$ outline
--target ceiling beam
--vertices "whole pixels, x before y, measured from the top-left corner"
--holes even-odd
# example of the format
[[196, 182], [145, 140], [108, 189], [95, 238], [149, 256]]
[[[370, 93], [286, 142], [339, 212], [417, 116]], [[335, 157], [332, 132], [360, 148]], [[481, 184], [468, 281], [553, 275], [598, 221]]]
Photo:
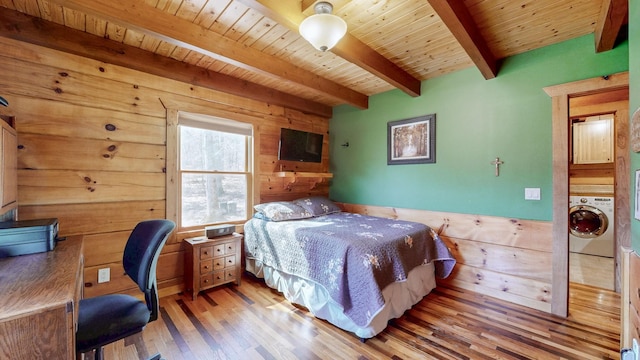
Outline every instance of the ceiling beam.
[[276, 80], [290, 82], [334, 99], [342, 103], [346, 103], [365, 110], [368, 106], [368, 97], [360, 93], [291, 64], [274, 56], [265, 54], [256, 49], [242, 45], [215, 32], [207, 29], [199, 25], [172, 15], [138, 0], [50, 0], [50, 2], [75, 10], [101, 18], [124, 27], [132, 29], [144, 34], [156, 37], [168, 43], [207, 55], [215, 59], [249, 71], [256, 72]]
[[[313, 13], [313, 7], [317, 1], [315, 0], [302, 0], [301, 3], [301, 11], [307, 15], [312, 15]], [[332, 5], [334, 4], [333, 2]], [[335, 9], [335, 4], [334, 7]]]
[[[355, 37], [348, 33], [330, 51], [340, 57], [360, 67], [413, 97], [420, 96], [421, 82], [394, 63], [378, 53]], [[305, 14], [315, 1], [302, 2], [275, 0], [237, 0], [297, 33], [300, 23], [306, 18]], [[333, 0], [334, 12], [346, 1], [343, 0]]]
[[488, 46], [482, 37], [466, 6], [464, 1], [458, 0], [427, 0], [432, 7], [457, 40], [486, 79], [491, 79], [497, 77], [498, 67], [497, 61], [494, 57]]
[[327, 118], [332, 117], [332, 107], [285, 93], [260, 85], [242, 80], [223, 74], [211, 71], [134, 47], [107, 39], [5, 8], [0, 7], [0, 21], [3, 25], [0, 29], [0, 36], [69, 53], [99, 61], [120, 66], [202, 87], [293, 109]]
[[596, 52], [602, 52], [610, 50], [615, 46], [615, 42], [617, 38], [622, 26], [628, 18], [628, 0], [604, 0], [602, 4], [600, 15], [595, 27], [594, 35]]

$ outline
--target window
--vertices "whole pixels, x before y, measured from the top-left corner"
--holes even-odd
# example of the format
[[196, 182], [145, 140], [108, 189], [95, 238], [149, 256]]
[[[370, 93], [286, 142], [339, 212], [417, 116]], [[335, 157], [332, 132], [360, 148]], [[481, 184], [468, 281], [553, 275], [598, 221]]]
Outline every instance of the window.
[[181, 228], [191, 228], [220, 223], [238, 222], [246, 220], [249, 206], [251, 183], [251, 160], [252, 130], [251, 125], [230, 120], [190, 114], [180, 114], [178, 126], [179, 148], [178, 160], [179, 178], [179, 220]]

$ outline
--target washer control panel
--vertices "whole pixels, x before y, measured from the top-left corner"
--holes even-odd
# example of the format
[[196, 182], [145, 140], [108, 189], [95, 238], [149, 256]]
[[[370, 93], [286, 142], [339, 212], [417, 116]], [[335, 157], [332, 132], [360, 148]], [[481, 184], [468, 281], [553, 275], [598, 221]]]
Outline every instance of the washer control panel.
[[613, 210], [614, 198], [612, 197], [590, 197], [570, 196], [570, 206], [581, 204], [579, 205], [588, 205], [598, 207], [602, 209]]

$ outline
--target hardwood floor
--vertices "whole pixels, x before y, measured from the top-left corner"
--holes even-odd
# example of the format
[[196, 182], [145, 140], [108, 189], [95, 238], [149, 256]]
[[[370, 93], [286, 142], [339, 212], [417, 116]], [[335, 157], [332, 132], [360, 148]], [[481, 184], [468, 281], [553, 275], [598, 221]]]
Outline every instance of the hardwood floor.
[[571, 252], [569, 255], [569, 262], [570, 266], [569, 273], [571, 282], [589, 285], [610, 290], [614, 290], [615, 286], [615, 269], [614, 258], [589, 255]]
[[229, 285], [201, 292], [196, 301], [191, 301], [188, 295], [175, 295], [161, 298], [161, 318], [149, 324], [143, 333], [144, 345], [140, 347], [123, 340], [105, 348], [105, 359], [138, 359], [137, 349], [144, 355], [145, 347], [150, 353], [161, 352], [164, 359], [376, 359], [619, 359], [620, 299], [617, 293], [580, 284], [572, 284], [570, 291], [570, 316], [566, 319], [484, 296], [468, 291], [441, 285], [400, 318], [395, 320], [379, 335], [363, 343], [356, 337], [312, 316], [304, 309], [292, 306], [278, 293], [266, 287], [262, 281], [246, 274], [240, 287]]

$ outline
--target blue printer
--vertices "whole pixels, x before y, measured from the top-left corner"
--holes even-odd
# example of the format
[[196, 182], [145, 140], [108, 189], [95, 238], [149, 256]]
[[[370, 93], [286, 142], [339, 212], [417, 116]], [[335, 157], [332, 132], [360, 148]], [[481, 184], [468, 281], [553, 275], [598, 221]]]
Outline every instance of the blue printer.
[[4, 257], [22, 255], [50, 251], [54, 249], [58, 240], [58, 219], [53, 218], [49, 219], [43, 219], [0, 222], [0, 258]]

